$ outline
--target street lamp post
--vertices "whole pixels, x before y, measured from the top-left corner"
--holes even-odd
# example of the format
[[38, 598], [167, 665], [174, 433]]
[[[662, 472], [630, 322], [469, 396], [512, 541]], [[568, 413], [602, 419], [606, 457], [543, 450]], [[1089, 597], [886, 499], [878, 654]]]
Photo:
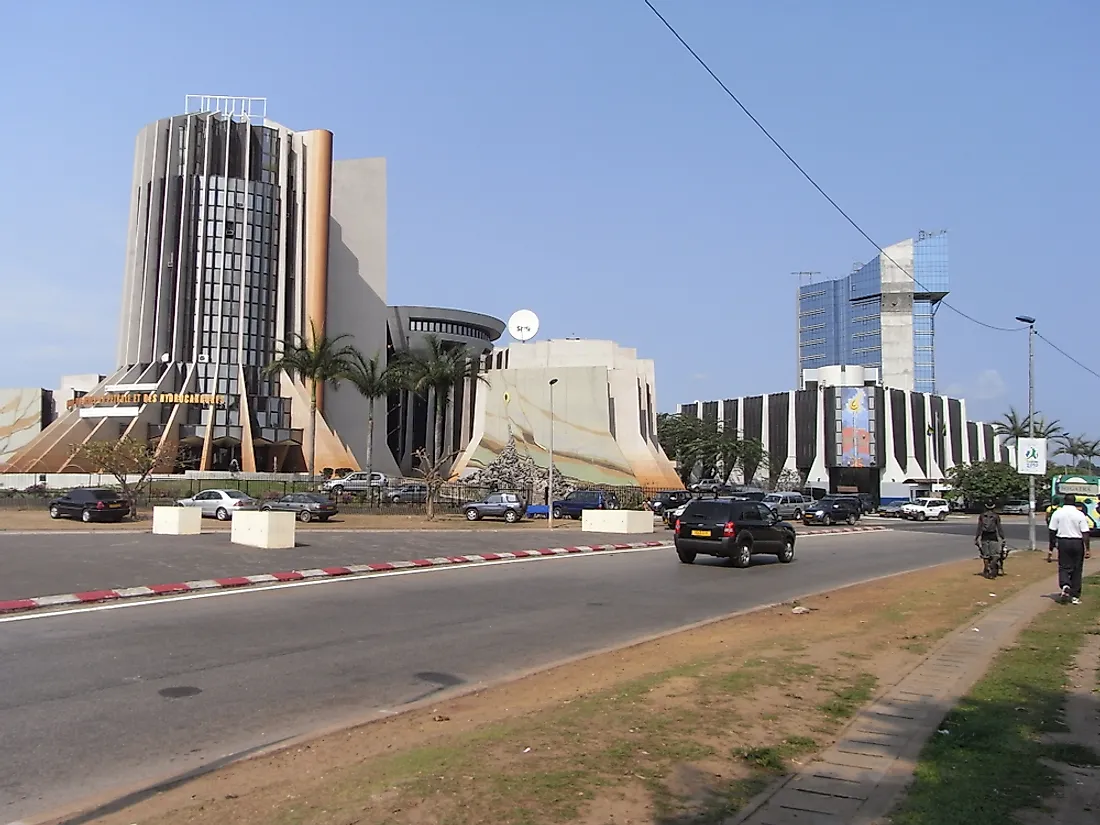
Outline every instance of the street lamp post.
[[549, 529], [554, 529], [554, 522], [553, 503], [554, 499], [553, 490], [554, 483], [553, 479], [554, 465], [554, 387], [558, 381], [557, 377], [548, 381], [549, 391], [549, 413], [550, 421], [549, 444], [549, 465], [547, 490], [548, 524]]
[[[1028, 430], [1030, 439], [1035, 437], [1034, 382], [1034, 353], [1035, 317], [1020, 315], [1015, 320], [1028, 325]], [[1035, 474], [1029, 474], [1029, 507], [1028, 518], [1029, 550], [1036, 551], [1036, 524], [1035, 513], [1036, 499]], [[1018, 445], [1017, 446], [1017, 464], [1019, 464]]]

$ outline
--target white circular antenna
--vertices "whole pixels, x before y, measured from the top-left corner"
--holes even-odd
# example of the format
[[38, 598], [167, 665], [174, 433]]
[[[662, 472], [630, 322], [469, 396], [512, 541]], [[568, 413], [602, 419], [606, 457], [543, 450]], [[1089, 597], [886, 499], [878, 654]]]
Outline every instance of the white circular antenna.
[[508, 320], [507, 328], [511, 337], [520, 342], [526, 342], [535, 336], [539, 329], [539, 318], [532, 310], [522, 309], [513, 313]]

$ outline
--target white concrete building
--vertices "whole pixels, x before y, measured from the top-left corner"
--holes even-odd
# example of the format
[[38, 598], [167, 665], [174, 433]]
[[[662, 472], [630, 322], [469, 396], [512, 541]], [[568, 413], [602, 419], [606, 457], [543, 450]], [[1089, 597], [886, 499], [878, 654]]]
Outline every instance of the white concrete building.
[[600, 340], [552, 340], [510, 345], [488, 355], [486, 382], [476, 389], [472, 436], [453, 469], [456, 475], [467, 474], [489, 465], [512, 438], [521, 454], [529, 455], [539, 467], [548, 467], [551, 436], [556, 470], [583, 483], [654, 488], [682, 488], [676, 470], [657, 442], [654, 362], [638, 358], [635, 350]]

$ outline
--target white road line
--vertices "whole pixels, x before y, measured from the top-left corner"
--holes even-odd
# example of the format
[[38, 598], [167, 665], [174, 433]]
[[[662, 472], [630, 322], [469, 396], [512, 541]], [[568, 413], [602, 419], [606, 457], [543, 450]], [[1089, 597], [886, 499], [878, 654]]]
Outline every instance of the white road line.
[[[220, 597], [236, 597], [261, 594], [272, 591], [301, 587], [334, 584], [398, 576], [450, 571], [469, 571], [505, 564], [516, 564], [557, 559], [580, 559], [672, 549], [674, 544], [670, 541], [659, 546], [556, 555], [541, 555], [516, 559], [513, 553], [500, 553], [501, 560], [469, 564], [450, 563], [427, 567], [415, 567], [411, 561], [390, 563], [397, 569], [390, 571], [366, 572], [359, 575], [346, 575], [290, 582], [280, 582], [270, 573], [246, 577], [254, 583], [273, 582], [269, 585], [215, 590], [207, 592], [167, 595], [145, 601], [120, 601], [59, 610], [29, 612], [0, 618], [0, 624], [46, 619], [111, 610], [170, 605], [177, 602]], [[798, 533], [799, 538], [831, 538], [878, 535], [888, 530], [847, 533]], [[45, 597], [60, 599], [58, 605], [76, 602], [75, 597]], [[144, 588], [126, 588], [124, 592], [149, 590]], [[351, 565], [350, 570], [362, 569], [366, 565]]]
[[672, 549], [672, 544], [655, 547], [635, 548], [558, 556], [538, 556], [518, 559], [514, 558], [480, 564], [453, 564], [378, 572], [362, 575], [343, 576], [301, 581], [287, 582], [262, 587], [236, 588], [207, 592], [161, 597], [147, 601], [117, 602], [54, 611], [26, 613], [0, 618], [0, 624], [45, 619], [111, 610], [170, 605], [177, 602], [209, 598], [256, 595], [278, 590], [300, 587], [327, 585], [408, 575], [432, 573], [470, 571], [485, 567], [562, 559], [596, 558], [622, 554]]

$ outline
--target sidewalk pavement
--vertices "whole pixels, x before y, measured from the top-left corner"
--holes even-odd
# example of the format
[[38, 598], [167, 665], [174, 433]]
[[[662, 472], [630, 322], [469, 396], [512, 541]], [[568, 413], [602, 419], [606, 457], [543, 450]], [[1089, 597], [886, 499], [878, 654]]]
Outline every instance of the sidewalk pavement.
[[[800, 771], [766, 792], [736, 816], [726, 821], [726, 825], [875, 825], [892, 810], [910, 782], [923, 744], [936, 732], [945, 716], [985, 673], [997, 653], [1012, 643], [1019, 632], [1043, 611], [1056, 603], [1049, 596], [1057, 591], [1057, 578], [1047, 578], [988, 610], [953, 632], [926, 658], [889, 690], [857, 715], [834, 745]], [[1100, 572], [1100, 559], [1086, 562], [1085, 575]]]

